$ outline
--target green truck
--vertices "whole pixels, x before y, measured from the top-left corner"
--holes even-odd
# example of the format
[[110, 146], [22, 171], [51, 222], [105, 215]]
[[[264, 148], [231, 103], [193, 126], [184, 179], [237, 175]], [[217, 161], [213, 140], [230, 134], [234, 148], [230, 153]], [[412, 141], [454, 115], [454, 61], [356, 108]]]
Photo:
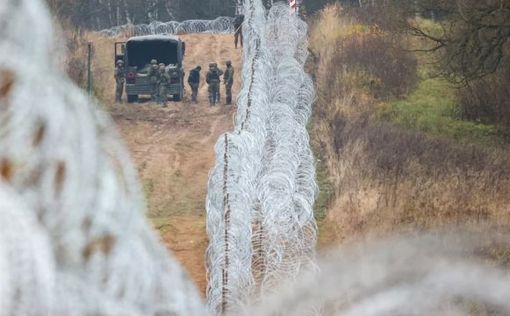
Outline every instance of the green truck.
[[185, 43], [175, 36], [165, 35], [149, 35], [145, 36], [138, 36], [129, 38], [126, 42], [115, 42], [115, 63], [119, 60], [123, 60], [126, 68], [126, 92], [129, 103], [137, 102], [141, 96], [150, 96], [153, 88], [148, 75], [151, 60], [155, 59], [160, 63], [166, 64], [166, 71], [170, 77], [170, 81], [168, 85], [168, 97], [176, 101], [182, 100], [184, 88], [184, 77], [183, 62], [185, 51]]

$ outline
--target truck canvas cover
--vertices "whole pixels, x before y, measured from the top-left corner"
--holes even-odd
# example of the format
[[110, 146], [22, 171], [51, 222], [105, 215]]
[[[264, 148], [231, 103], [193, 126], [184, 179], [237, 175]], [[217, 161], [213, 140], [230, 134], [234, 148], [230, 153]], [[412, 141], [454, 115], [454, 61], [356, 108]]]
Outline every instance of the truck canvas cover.
[[128, 66], [140, 69], [149, 64], [152, 59], [156, 59], [159, 63], [163, 63], [166, 65], [179, 63], [179, 58], [178, 54], [179, 50], [179, 38], [172, 36], [150, 35], [148, 36], [142, 36], [130, 38], [126, 43], [126, 47]]

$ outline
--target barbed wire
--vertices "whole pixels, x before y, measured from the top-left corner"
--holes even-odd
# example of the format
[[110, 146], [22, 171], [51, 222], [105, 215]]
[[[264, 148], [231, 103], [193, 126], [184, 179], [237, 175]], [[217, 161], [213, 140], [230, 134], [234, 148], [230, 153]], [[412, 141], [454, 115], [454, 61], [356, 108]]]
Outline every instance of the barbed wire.
[[[265, 11], [257, 1], [246, 1], [244, 5], [246, 14], [243, 30], [245, 38], [243, 73], [243, 86], [239, 96], [235, 130], [221, 137], [216, 147], [216, 164], [212, 171], [208, 187], [207, 208], [207, 223], [209, 239], [209, 245], [207, 253], [208, 287], [208, 305], [212, 314], [238, 314], [246, 302], [253, 296], [254, 284], [251, 269], [252, 253], [251, 249], [252, 235], [251, 219], [252, 209], [256, 196], [254, 175], [261, 167], [262, 148], [265, 137], [265, 129], [259, 127], [267, 121], [268, 111], [263, 111], [267, 106], [266, 93], [268, 86], [264, 75], [269, 73], [268, 65], [263, 58], [263, 32]], [[225, 275], [230, 276], [226, 280]]]
[[[143, 203], [135, 171], [110, 119], [80, 90], [72, 85], [55, 67], [51, 19], [41, 1], [28, 0], [0, 2], [0, 51], [0, 184], [2, 221], [1, 248], [6, 260], [2, 260], [2, 272], [8, 276], [0, 282], [0, 315], [156, 315], [161, 314], [204, 315], [205, 310], [197, 291], [180, 266], [168, 253], [145, 218]], [[22, 202], [9, 204], [4, 192]], [[6, 231], [11, 227], [17, 231]]]
[[279, 4], [272, 7], [267, 17], [266, 28], [267, 45], [270, 53], [274, 79], [270, 93], [271, 106], [270, 104], [269, 126], [273, 145], [268, 147], [264, 162], [265, 167], [259, 180], [258, 189], [264, 235], [264, 274], [260, 286], [261, 293], [274, 290], [281, 282], [294, 279], [314, 261], [316, 236], [313, 206], [317, 188], [315, 182], [315, 169], [311, 153], [306, 125], [309, 117], [303, 117], [302, 111], [306, 107], [310, 113], [313, 96], [313, 85], [304, 71], [304, 58], [295, 59], [301, 52], [297, 49], [306, 43], [307, 33], [302, 21], [289, 11], [288, 6]]
[[[310, 79], [303, 70], [306, 57], [306, 25], [284, 5], [275, 5], [266, 17], [266, 12], [260, 1], [245, 1], [246, 18], [243, 30], [246, 41], [243, 71], [243, 86], [239, 95], [235, 127], [233, 132], [221, 137], [216, 149], [217, 163], [211, 174], [207, 208], [210, 245], [208, 251], [209, 305], [213, 313], [220, 314], [227, 312], [238, 315], [248, 300], [252, 300], [286, 280], [292, 279], [313, 263], [315, 254], [316, 229], [313, 214], [313, 203], [316, 190], [315, 171], [306, 129], [313, 98], [313, 86]], [[234, 271], [237, 278], [221, 278], [226, 274], [230, 275]], [[239, 264], [237, 268], [230, 262], [236, 257]], [[220, 194], [225, 198], [221, 204]], [[220, 173], [223, 169], [223, 183]], [[232, 216], [238, 219], [232, 223]]]
[[[321, 273], [312, 272], [302, 274], [298, 280], [285, 285], [246, 309], [245, 315], [292, 315], [301, 316], [308, 315], [307, 307], [315, 305], [324, 305], [323, 314], [328, 315], [364, 316], [373, 315], [469, 315], [475, 310], [482, 314], [489, 310], [504, 314], [510, 313], [509, 295], [510, 279], [506, 270], [500, 266], [479, 263], [488, 259], [482, 249], [492, 249], [495, 243], [504, 248], [508, 247], [508, 233], [499, 231], [496, 238], [485, 232], [471, 235], [457, 230], [455, 232], [400, 236], [366, 243], [359, 245], [344, 246], [342, 250], [336, 250], [325, 254], [319, 264]], [[465, 257], [468, 253], [472, 256], [471, 261]]]
[[[494, 249], [497, 256], [508, 249], [508, 233], [496, 231], [471, 235], [458, 233], [400, 237], [347, 248], [329, 255], [318, 263], [321, 272], [317, 273], [314, 257], [316, 230], [312, 209], [316, 192], [314, 162], [305, 127], [311, 112], [310, 105], [314, 98], [312, 82], [303, 71], [306, 43], [301, 22], [279, 7], [273, 8], [266, 19], [258, 0], [247, 0], [248, 23], [244, 27], [248, 35], [243, 70], [243, 86], [238, 102], [238, 112], [234, 130], [222, 136], [215, 147], [217, 162], [210, 176], [207, 203], [209, 306], [209, 314], [196, 289], [177, 262], [167, 251], [146, 220], [136, 173], [110, 119], [95, 103], [58, 71], [51, 19], [42, 2], [34, 0], [3, 0], [0, 8], [0, 166], [0, 316], [65, 315], [202, 315], [217, 314], [254, 315], [308, 315], [323, 312], [328, 315], [386, 315], [390, 314], [437, 315], [466, 315], [477, 306], [510, 315], [510, 280], [507, 271], [485, 263]], [[466, 259], [466, 253], [474, 256], [472, 261]]]
[[135, 25], [131, 24], [127, 24], [98, 31], [99, 34], [108, 37], [116, 37], [120, 35], [127, 34], [130, 36], [157, 35], [173, 35], [199, 33], [229, 34], [234, 32], [233, 17], [219, 17], [213, 20], [186, 20], [181, 22], [175, 21], [162, 22], [160, 21], [154, 21], [148, 24], [139, 24]]

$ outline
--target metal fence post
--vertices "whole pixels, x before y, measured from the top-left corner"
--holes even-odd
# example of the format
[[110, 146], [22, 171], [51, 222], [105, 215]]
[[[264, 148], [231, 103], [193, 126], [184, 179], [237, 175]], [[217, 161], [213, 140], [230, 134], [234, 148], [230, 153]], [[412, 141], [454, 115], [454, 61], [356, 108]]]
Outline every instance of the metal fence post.
[[87, 72], [87, 90], [89, 95], [93, 94], [92, 93], [92, 82], [91, 73], [92, 47], [92, 43], [90, 42], [88, 42], [88, 53]]

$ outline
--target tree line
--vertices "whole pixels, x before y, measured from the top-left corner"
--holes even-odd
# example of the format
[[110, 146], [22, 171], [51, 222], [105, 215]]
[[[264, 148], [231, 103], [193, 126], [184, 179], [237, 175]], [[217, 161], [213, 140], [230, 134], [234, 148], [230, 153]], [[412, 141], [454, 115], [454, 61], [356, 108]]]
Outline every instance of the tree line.
[[233, 16], [235, 12], [236, 0], [46, 0], [52, 11], [59, 19], [77, 27], [97, 30], [130, 23], [133, 24], [150, 23], [152, 21], [162, 21], [196, 19], [212, 19], [219, 16]]
[[[339, 2], [345, 10], [365, 23], [372, 24], [391, 32], [398, 33], [405, 32], [428, 40], [429, 45], [422, 49], [438, 56], [438, 63], [443, 75], [459, 84], [461, 105], [458, 113], [464, 118], [475, 121], [494, 123], [507, 133], [510, 139], [510, 93], [508, 87], [510, 68], [510, 0], [304, 0], [303, 7], [309, 17], [329, 3]], [[212, 19], [219, 16], [234, 16], [236, 5], [242, 0], [47, 0], [54, 14], [74, 27], [96, 30], [129, 23], [136, 24], [160, 21], [195, 19]], [[413, 17], [421, 17], [436, 20], [441, 31], [432, 32], [413, 22]], [[277, 0], [263, 0], [264, 5], [268, 6]]]

